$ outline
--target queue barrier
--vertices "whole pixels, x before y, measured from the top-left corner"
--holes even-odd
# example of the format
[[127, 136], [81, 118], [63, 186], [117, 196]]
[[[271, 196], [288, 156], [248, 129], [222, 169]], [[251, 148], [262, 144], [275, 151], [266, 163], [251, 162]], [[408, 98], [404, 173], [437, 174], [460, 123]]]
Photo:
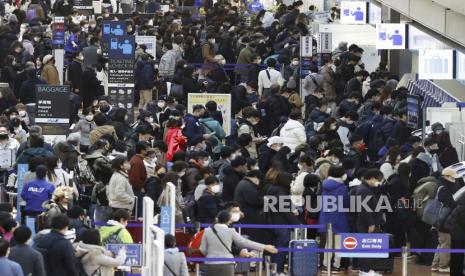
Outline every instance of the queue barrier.
[[[327, 227], [324, 225], [271, 225], [251, 224], [234, 224], [231, 226], [235, 228], [252, 229], [324, 229]], [[194, 228], [199, 226], [202, 228], [210, 227], [213, 224], [206, 224], [200, 223], [202, 224], [176, 224], [175, 227], [178, 228]], [[127, 227], [139, 228], [143, 228], [143, 223], [128, 223]], [[107, 225], [107, 222], [97, 221], [93, 223], [96, 226], [103, 226]]]

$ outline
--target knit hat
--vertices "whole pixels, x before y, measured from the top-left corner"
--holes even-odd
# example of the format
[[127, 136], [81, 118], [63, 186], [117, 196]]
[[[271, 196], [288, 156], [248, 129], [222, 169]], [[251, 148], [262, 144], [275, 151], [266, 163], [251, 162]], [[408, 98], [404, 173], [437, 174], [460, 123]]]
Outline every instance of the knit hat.
[[49, 55], [45, 55], [43, 59], [43, 64], [47, 64], [48, 62], [54, 58], [53, 55], [47, 54]]

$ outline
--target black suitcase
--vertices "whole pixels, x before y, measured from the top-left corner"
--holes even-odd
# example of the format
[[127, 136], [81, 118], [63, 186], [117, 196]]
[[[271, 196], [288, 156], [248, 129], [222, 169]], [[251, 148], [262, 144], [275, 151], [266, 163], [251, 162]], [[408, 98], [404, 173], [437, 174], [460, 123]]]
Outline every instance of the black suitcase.
[[[394, 270], [394, 256], [390, 253], [388, 258], [358, 258], [357, 260], [358, 264], [358, 268], [360, 271], [367, 272], [371, 270], [382, 272], [388, 274], [392, 273]], [[389, 235], [389, 248], [392, 249], [394, 248], [394, 240], [392, 235]]]

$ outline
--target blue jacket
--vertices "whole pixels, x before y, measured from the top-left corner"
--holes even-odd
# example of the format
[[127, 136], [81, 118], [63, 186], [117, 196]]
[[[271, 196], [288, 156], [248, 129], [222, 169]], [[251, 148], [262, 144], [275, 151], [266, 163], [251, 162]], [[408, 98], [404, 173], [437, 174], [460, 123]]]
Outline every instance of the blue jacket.
[[152, 64], [147, 61], [141, 60], [137, 62], [136, 72], [135, 72], [137, 88], [140, 90], [144, 90], [153, 89], [154, 85], [154, 70]]
[[186, 114], [184, 118], [185, 126], [183, 130], [183, 134], [188, 138], [188, 141], [191, 141], [193, 138], [204, 134], [204, 130], [202, 125], [199, 122], [198, 118], [195, 117], [191, 114]]
[[54, 185], [44, 180], [37, 179], [27, 183], [23, 188], [21, 192], [21, 196], [26, 202], [25, 210], [30, 211], [34, 211], [41, 212], [45, 210], [42, 206], [43, 202], [50, 200], [55, 189]]
[[[327, 179], [323, 181], [322, 188], [322, 201], [320, 205], [322, 209], [321, 210], [319, 220], [319, 224], [327, 225], [326, 224], [331, 222], [334, 233], [344, 233], [349, 232], [349, 216], [348, 212], [342, 212], [342, 210], [338, 210], [339, 206], [343, 206], [345, 208], [349, 208], [350, 202], [348, 188], [344, 183], [340, 183], [333, 179]], [[328, 196], [335, 197], [337, 198], [334, 210], [331, 204], [327, 206], [331, 209], [325, 209], [325, 201], [331, 202], [328, 200]], [[342, 199], [343, 203], [338, 203]]]
[[24, 164], [28, 163], [29, 158], [32, 157], [37, 156], [50, 157], [54, 155], [54, 153], [42, 147], [38, 148], [29, 148], [24, 150], [18, 158], [17, 161], [18, 164]]

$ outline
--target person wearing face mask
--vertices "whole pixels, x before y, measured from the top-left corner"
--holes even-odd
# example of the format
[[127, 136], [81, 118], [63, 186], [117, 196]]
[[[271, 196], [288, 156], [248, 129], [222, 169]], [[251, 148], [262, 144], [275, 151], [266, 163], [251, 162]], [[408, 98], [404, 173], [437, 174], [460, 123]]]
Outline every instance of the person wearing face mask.
[[20, 146], [19, 142], [15, 139], [14, 138], [10, 138], [10, 135], [7, 127], [5, 126], [0, 126], [0, 149], [9, 149], [14, 150], [15, 153], [15, 155], [18, 150]]
[[253, 81], [257, 83], [258, 86], [258, 76], [260, 72], [261, 68], [260, 67], [261, 61], [262, 61], [260, 56], [257, 54], [252, 54], [251, 58], [251, 62], [248, 66], [247, 79], [247, 83]]
[[295, 201], [295, 203], [293, 198], [293, 202], [298, 206], [302, 206], [302, 204], [296, 204], [299, 203], [304, 203], [301, 201], [303, 193], [305, 189], [304, 182], [305, 177], [313, 170], [313, 161], [310, 156], [306, 155], [302, 155], [299, 160], [298, 167], [299, 170], [295, 179], [291, 184], [291, 195], [296, 196]]
[[[234, 201], [238, 203], [242, 212], [242, 217], [240, 212], [235, 212], [232, 214], [234, 223], [238, 223], [239, 219], [241, 224], [262, 224], [265, 222], [263, 218], [263, 209], [264, 199], [262, 195], [261, 196], [260, 184], [264, 177], [263, 173], [258, 170], [254, 170], [247, 172], [246, 176], [239, 182], [234, 193]], [[241, 233], [249, 236], [251, 240], [258, 242], [265, 242], [266, 231], [262, 229], [243, 229]]]
[[96, 37], [91, 37], [90, 41], [89, 46], [83, 48], [82, 52], [83, 60], [83, 68], [87, 68], [87, 67], [96, 65], [98, 62], [98, 53], [97, 53], [99, 46], [99, 39]]
[[[147, 166], [147, 163], [146, 165], [146, 169], [148, 178], [145, 182], [144, 187], [145, 185], [146, 196], [150, 197], [155, 202], [157, 202], [160, 196], [163, 191], [162, 180], [165, 175], [166, 175], [166, 171], [165, 167], [159, 165], [151, 166]], [[157, 213], [161, 210], [159, 210], [158, 206], [155, 206], [155, 213]]]
[[[342, 206], [345, 208], [349, 207], [350, 203], [348, 188], [344, 183], [346, 181], [347, 177], [345, 170], [342, 166], [336, 166], [332, 165], [329, 169], [328, 174], [328, 178], [323, 181], [322, 186], [322, 201], [324, 207], [324, 202], [333, 201], [335, 198], [335, 203], [338, 206]], [[350, 231], [349, 224], [349, 218], [347, 212], [336, 210], [328, 210], [323, 208], [320, 213], [318, 223], [325, 225], [329, 223], [332, 224], [334, 233], [346, 233]], [[341, 258], [336, 256], [335, 256], [333, 265], [328, 259], [326, 253], [323, 263], [327, 268], [330, 264], [332, 267], [332, 271], [338, 272], [345, 271], [345, 268], [341, 267]]]
[[88, 108], [83, 110], [82, 114], [84, 117], [80, 119], [76, 125], [74, 127], [73, 132], [75, 132], [79, 131], [80, 133], [80, 151], [83, 152], [87, 152], [87, 151], [90, 146], [90, 141], [89, 136], [90, 132], [97, 126], [93, 120], [94, 115], [91, 108]]
[[237, 60], [238, 67], [234, 70], [236, 74], [240, 77], [240, 82], [246, 83], [248, 80], [248, 74], [249, 72], [247, 68], [248, 65], [252, 64], [252, 63], [256, 49], [257, 46], [255, 42], [251, 42], [249, 38], [244, 38], [243, 37], [242, 42], [247, 45], [247, 46], [242, 49], [239, 53]]
[[344, 117], [340, 118], [338, 125], [337, 132], [339, 136], [340, 140], [343, 144], [346, 151], [348, 151], [350, 147], [349, 137], [355, 132], [356, 125], [354, 124], [358, 121], [359, 117], [358, 113], [354, 111], [350, 111], [345, 114]]
[[219, 176], [220, 181], [224, 181], [224, 169], [229, 165], [230, 165], [231, 161], [235, 159], [236, 156], [234, 148], [229, 146], [224, 146], [220, 151], [220, 159], [214, 161], [213, 166], [212, 166], [214, 174]]
[[152, 101], [153, 96], [154, 80], [154, 68], [152, 63], [149, 59], [148, 54], [143, 53], [141, 56], [141, 60], [138, 61], [136, 65], [136, 71], [135, 73], [136, 83], [135, 83], [140, 95], [139, 109], [143, 109], [146, 108], [147, 104]]
[[386, 154], [384, 163], [381, 165], [380, 170], [383, 174], [383, 178], [387, 180], [392, 175], [397, 172], [397, 169], [401, 161], [401, 152], [399, 147], [395, 146], [396, 147], [391, 147]]
[[131, 158], [130, 163], [130, 168], [128, 172], [129, 181], [133, 189], [134, 193], [138, 198], [138, 207], [137, 205], [138, 214], [142, 214], [142, 202], [145, 191], [144, 184], [147, 178], [147, 172], [143, 160], [147, 156], [149, 148], [149, 143], [141, 141], [136, 144], [136, 154]]
[[252, 144], [246, 147], [249, 153], [251, 158], [257, 158], [257, 146], [261, 144], [266, 140], [265, 138], [255, 134], [254, 126], [256, 126], [260, 121], [261, 116], [260, 115], [260, 111], [252, 107], [245, 107], [242, 112], [242, 118], [240, 121], [238, 132], [238, 136], [245, 134], [249, 134], [252, 138]]
[[206, 188], [202, 195], [197, 202], [197, 220], [202, 223], [213, 223], [216, 216], [223, 207], [224, 205], [223, 201], [219, 195], [221, 191], [221, 187], [218, 179], [214, 176], [210, 176], [205, 179]]
[[215, 51], [215, 41], [216, 43], [215, 36], [217, 36], [213, 33], [208, 33], [206, 37], [206, 40], [201, 44], [201, 48], [202, 56], [204, 63], [214, 63]]
[[207, 140], [211, 138], [215, 133], [213, 132], [209, 133], [205, 133], [204, 127], [200, 124], [199, 119], [203, 117], [206, 111], [205, 107], [202, 105], [194, 105], [193, 108], [192, 114], [185, 114], [184, 119], [185, 126], [183, 129], [183, 134], [187, 137], [189, 142], [193, 139], [197, 137], [202, 137]]
[[355, 188], [355, 195], [358, 196], [360, 201], [366, 201], [366, 197], [370, 199], [366, 203], [370, 210], [363, 208], [356, 215], [356, 231], [360, 233], [372, 233], [380, 229], [380, 227], [383, 223], [383, 219], [382, 212], [375, 212], [379, 199], [379, 198], [375, 189], [381, 185], [383, 178], [382, 173], [376, 169], [369, 169], [365, 171], [362, 177], [362, 184], [361, 184]]
[[443, 168], [440, 162], [439, 163], [438, 150], [439, 150], [438, 143], [432, 138], [426, 138], [423, 144], [426, 150], [427, 158], [428, 156], [429, 160], [428, 164], [432, 173], [436, 173], [441, 172]]
[[[107, 194], [110, 207], [114, 210], [123, 209], [127, 211], [132, 212], [134, 205], [134, 194], [133, 189], [129, 181], [128, 173], [132, 167], [130, 163], [126, 159], [124, 156], [117, 156], [111, 162], [113, 171], [113, 175], [110, 179], [107, 190]], [[144, 168], [145, 171], [145, 165]]]
[[300, 65], [299, 57], [293, 57], [290, 64], [284, 70], [284, 74], [283, 76], [286, 81], [289, 81], [292, 76], [296, 81], [300, 80], [300, 68], [299, 63]]
[[402, 145], [407, 142], [411, 132], [411, 129], [407, 126], [408, 117], [406, 109], [405, 111], [400, 111], [396, 113], [397, 118], [397, 122], [394, 125], [392, 131], [391, 138], [395, 139], [398, 143], [398, 145]]
[[214, 58], [214, 62], [211, 66], [210, 70], [209, 77], [216, 82], [217, 86], [218, 87], [222, 85], [222, 84], [229, 83], [229, 77], [225, 70], [224, 66], [226, 62], [225, 58], [221, 55], [216, 55]]
[[349, 139], [349, 141], [351, 146], [347, 155], [347, 158], [353, 160], [356, 168], [358, 168], [366, 166], [366, 147], [362, 137], [356, 134], [353, 134]]

